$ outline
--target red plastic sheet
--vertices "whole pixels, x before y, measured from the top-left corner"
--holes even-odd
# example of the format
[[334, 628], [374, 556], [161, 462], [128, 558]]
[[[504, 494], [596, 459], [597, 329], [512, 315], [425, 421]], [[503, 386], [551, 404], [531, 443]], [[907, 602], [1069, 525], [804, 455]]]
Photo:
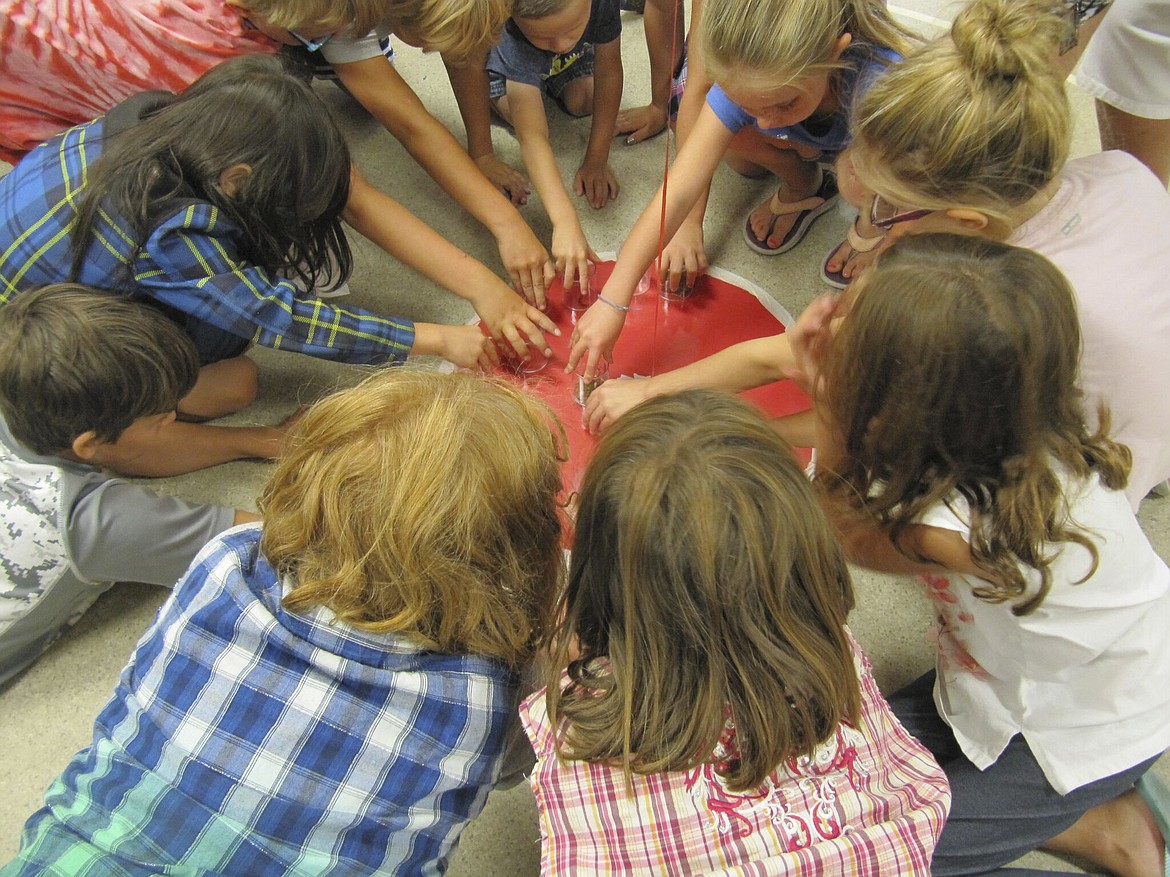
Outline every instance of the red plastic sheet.
[[[792, 317], [760, 290], [742, 278], [717, 268], [698, 280], [695, 290], [683, 301], [664, 301], [654, 288], [634, 298], [622, 333], [616, 345], [609, 373], [611, 378], [654, 375], [684, 366], [739, 342], [782, 332]], [[583, 409], [573, 400], [574, 375], [564, 373], [574, 316], [563, 304], [564, 290], [558, 278], [548, 292], [551, 304], [548, 314], [562, 331], [562, 337], [547, 336], [554, 355], [544, 371], [515, 378], [547, 402], [563, 422], [570, 446], [570, 457], [565, 466], [565, 486], [570, 490], [578, 489], [585, 468], [598, 440], [582, 427]], [[790, 381], [783, 381], [745, 392], [743, 396], [774, 417], [809, 409], [808, 397]], [[615, 264], [611, 260], [599, 264], [593, 278], [593, 288], [600, 291]], [[809, 461], [807, 451], [797, 450], [803, 462]], [[503, 366], [501, 373], [512, 373]]]

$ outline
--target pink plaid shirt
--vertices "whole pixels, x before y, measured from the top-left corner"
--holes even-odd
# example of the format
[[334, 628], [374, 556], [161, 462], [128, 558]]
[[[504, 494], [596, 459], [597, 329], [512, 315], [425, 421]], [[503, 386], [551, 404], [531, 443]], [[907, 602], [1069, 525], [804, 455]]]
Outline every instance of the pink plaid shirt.
[[[538, 757], [531, 779], [540, 812], [543, 874], [639, 874], [774, 875], [807, 874], [876, 877], [929, 875], [931, 857], [949, 807], [950, 792], [945, 775], [926, 749], [903, 730], [876, 686], [868, 660], [853, 642], [862, 696], [861, 727], [840, 726], [834, 737], [820, 745], [812, 758], [792, 759], [779, 766], [762, 787], [746, 794], [729, 792], [711, 764], [687, 771], [633, 777], [633, 796], [628, 795], [620, 769], [578, 761], [558, 762], [542, 689], [524, 701], [520, 715]], [[713, 764], [727, 757], [735, 732], [731, 726], [712, 758]]]

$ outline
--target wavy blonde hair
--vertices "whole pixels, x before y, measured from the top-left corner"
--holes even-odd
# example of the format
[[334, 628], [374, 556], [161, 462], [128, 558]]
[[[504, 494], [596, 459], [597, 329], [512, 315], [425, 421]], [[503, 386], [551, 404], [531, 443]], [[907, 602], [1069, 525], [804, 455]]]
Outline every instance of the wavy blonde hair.
[[[860, 706], [859, 685], [845, 626], [854, 599], [842, 553], [790, 448], [746, 402], [709, 389], [649, 400], [624, 416], [602, 441], [582, 483], [568, 585], [559, 606], [561, 620], [547, 645], [554, 659], [546, 693], [550, 717], [567, 728], [556, 744], [561, 758], [615, 763], [629, 775], [683, 770], [711, 761], [729, 717], [735, 724], [738, 758], [722, 770], [732, 790], [755, 789], [786, 759], [810, 752], [844, 721], [857, 722]], [[571, 684], [562, 691], [559, 669], [567, 664]], [[567, 663], [575, 646], [581, 657]]]
[[[970, 551], [975, 564], [987, 571], [988, 586], [974, 591], [982, 600], [1011, 603], [1016, 615], [1034, 612], [1051, 589], [1052, 544], [1076, 542], [1098, 558], [1091, 538], [1070, 519], [1061, 470], [1075, 482], [1097, 472], [1106, 488], [1123, 489], [1130, 465], [1129, 449], [1107, 438], [1109, 416], [1101, 409], [1097, 433], [1087, 433], [1083, 397], [1077, 383], [1081, 338], [1072, 287], [1058, 269], [1040, 254], [981, 237], [924, 233], [903, 238], [880, 257], [860, 284], [856, 302], [833, 340], [825, 368], [826, 406], [845, 452], [842, 472], [817, 471], [818, 483], [873, 518], [900, 545], [902, 535], [928, 509], [958, 492], [970, 507]], [[1020, 566], [1038, 571], [1040, 586], [1030, 589]]]
[[935, 40], [891, 69], [871, 87], [854, 109], [852, 159], [867, 186], [903, 205], [938, 210], [959, 207], [977, 209], [1002, 223], [1011, 209], [1031, 199], [1055, 178], [1067, 160], [1070, 134], [1070, 111], [1062, 79], [1054, 63], [1066, 26], [1064, 0], [973, 0], [955, 17], [950, 34]]
[[882, 0], [708, 0], [704, 5], [698, 39], [698, 49], [702, 54], [707, 72], [713, 81], [723, 81], [747, 71], [779, 87], [816, 74], [842, 68], [843, 63], [830, 61], [835, 43], [846, 33], [851, 34], [854, 44], [890, 49], [903, 56], [918, 41], [916, 37], [892, 20]]
[[357, 628], [408, 636], [422, 648], [451, 653], [488, 655], [515, 666], [528, 658], [554, 600], [561, 570], [560, 519], [556, 496], [561, 489], [559, 428], [548, 408], [506, 383], [466, 374], [393, 369], [316, 403], [296, 426], [258, 504], [264, 517], [262, 551], [276, 569], [295, 583], [283, 602], [293, 612], [323, 605]]
[[290, 30], [320, 28], [357, 38], [373, 32], [382, 34], [394, 32], [398, 28], [405, 28], [420, 39], [427, 49], [440, 52], [449, 60], [464, 61], [486, 50], [496, 43], [511, 12], [511, 0], [243, 0], [241, 5], [276, 26]]

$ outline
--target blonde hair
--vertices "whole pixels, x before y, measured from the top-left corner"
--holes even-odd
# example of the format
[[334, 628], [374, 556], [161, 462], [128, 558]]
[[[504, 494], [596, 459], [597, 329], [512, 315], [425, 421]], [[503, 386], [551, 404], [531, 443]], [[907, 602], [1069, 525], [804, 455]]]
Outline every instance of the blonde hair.
[[836, 42], [847, 32], [855, 45], [889, 49], [903, 56], [917, 39], [891, 19], [882, 0], [709, 0], [704, 4], [698, 41], [707, 72], [713, 81], [724, 81], [747, 70], [766, 79], [777, 87], [790, 84], [809, 76], [843, 67], [843, 63], [830, 61]]
[[511, 14], [511, 0], [351, 0], [358, 9], [368, 9], [371, 15], [380, 15], [385, 27], [391, 30], [404, 26], [422, 41], [428, 49], [441, 52], [446, 60], [459, 62], [468, 60], [485, 51], [499, 41], [505, 23]]
[[[1097, 472], [1106, 488], [1122, 489], [1131, 463], [1128, 449], [1107, 438], [1108, 415], [1100, 411], [1098, 432], [1088, 435], [1082, 394], [1077, 383], [1081, 338], [1073, 292], [1060, 270], [1038, 253], [980, 237], [940, 234], [908, 235], [882, 254], [861, 283], [856, 302], [832, 342], [825, 369], [826, 407], [845, 453], [841, 472], [818, 471], [817, 482], [875, 520], [896, 544], [927, 509], [959, 493], [970, 507], [970, 554], [990, 583], [974, 592], [989, 602], [1011, 602], [1015, 614], [1029, 614], [1042, 603], [1051, 586], [1052, 543], [1071, 542], [1087, 548], [1096, 563], [1097, 553], [1090, 537], [1069, 520], [1061, 469], [1075, 481]], [[1037, 570], [1040, 586], [1030, 588], [1019, 567]]]
[[406, 28], [430, 50], [441, 52], [447, 60], [464, 61], [498, 42], [503, 27], [511, 12], [511, 0], [243, 0], [246, 8], [278, 27], [293, 30], [315, 27], [359, 38], [372, 32], [390, 33], [399, 28]]
[[377, 374], [356, 387], [330, 396], [313, 406], [296, 426], [259, 502], [264, 521], [262, 551], [276, 569], [295, 583], [283, 602], [293, 612], [323, 605], [357, 628], [406, 636], [423, 648], [450, 653], [487, 655], [515, 666], [529, 657], [555, 595], [561, 567], [560, 521], [556, 498], [561, 487], [559, 443], [550, 428], [555, 421], [545, 406], [506, 383], [473, 376], [397, 369]]
[[853, 115], [853, 162], [868, 186], [903, 205], [938, 210], [962, 206], [977, 209], [1002, 222], [1010, 210], [1035, 196], [1056, 177], [1067, 158], [1070, 132], [1069, 106], [1055, 60], [1066, 25], [1063, 0], [972, 0], [955, 18], [950, 34], [936, 40], [889, 70], [860, 100]]
[[[735, 728], [735, 759], [720, 770], [732, 790], [756, 789], [786, 758], [809, 754], [844, 721], [857, 722], [860, 706], [859, 686], [845, 625], [854, 598], [846, 564], [808, 482], [788, 447], [752, 407], [733, 397], [709, 389], [649, 400], [624, 416], [601, 442], [582, 485], [568, 585], [559, 605], [561, 619], [549, 642], [555, 669], [568, 665], [570, 683], [562, 692], [559, 671], [550, 673], [546, 697], [552, 721], [567, 723], [556, 745], [562, 758], [618, 764], [627, 776], [688, 769], [711, 761], [729, 718]], [[580, 659], [567, 663], [572, 648], [579, 647]]]

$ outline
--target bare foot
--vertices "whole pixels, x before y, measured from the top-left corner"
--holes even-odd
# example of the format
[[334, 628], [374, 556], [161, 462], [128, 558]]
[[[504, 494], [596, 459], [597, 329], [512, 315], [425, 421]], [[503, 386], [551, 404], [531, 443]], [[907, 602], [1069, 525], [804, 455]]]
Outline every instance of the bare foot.
[[1164, 843], [1154, 816], [1136, 790], [1132, 790], [1111, 801], [1089, 810], [1071, 827], [1045, 844], [1046, 848], [1080, 856], [1121, 877], [1163, 877]]
[[877, 254], [876, 249], [866, 252], [855, 249], [848, 240], [842, 242], [827, 261], [825, 266], [827, 271], [832, 274], [839, 274], [846, 279], [850, 280], [865, 269], [876, 259]]

